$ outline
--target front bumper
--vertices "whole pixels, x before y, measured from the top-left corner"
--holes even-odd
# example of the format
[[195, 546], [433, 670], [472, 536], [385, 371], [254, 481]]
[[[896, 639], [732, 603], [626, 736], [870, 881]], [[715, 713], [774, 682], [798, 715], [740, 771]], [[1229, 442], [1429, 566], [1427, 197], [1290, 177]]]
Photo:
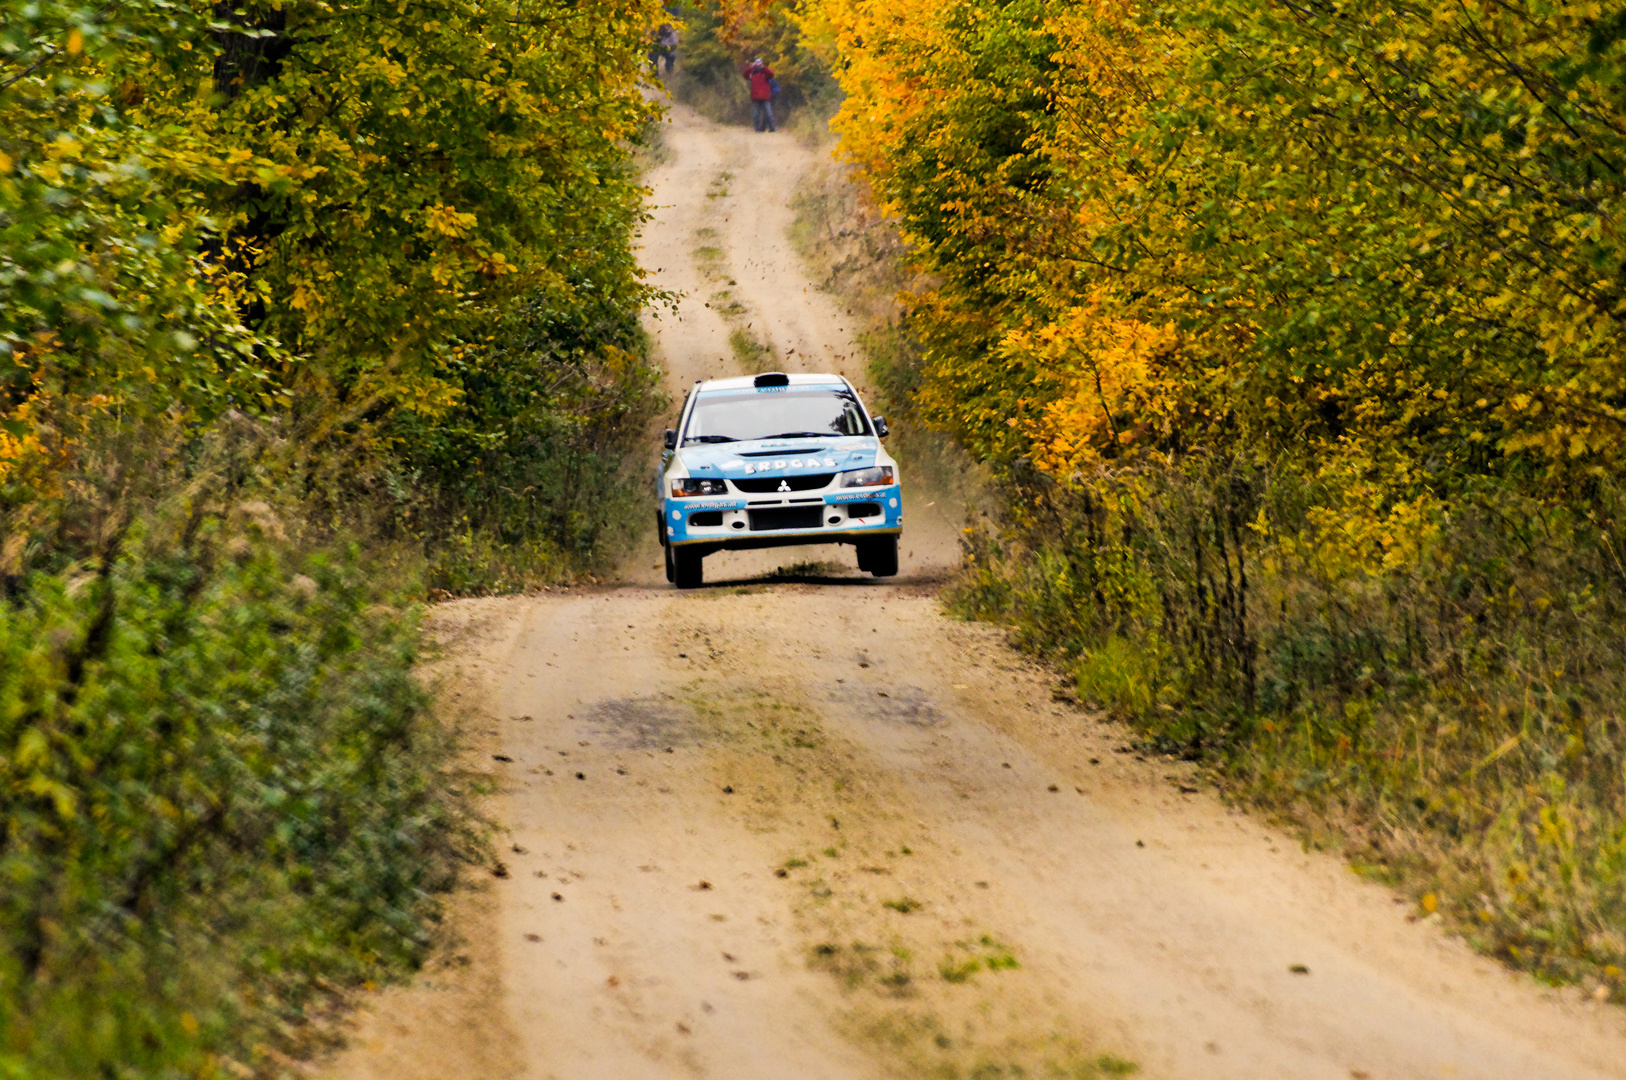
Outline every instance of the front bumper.
[[665, 497], [662, 501], [662, 521], [665, 542], [674, 546], [703, 545], [719, 549], [749, 549], [793, 544], [850, 543], [872, 537], [901, 534], [901, 485], [841, 490], [803, 496], [766, 497], [742, 495], [682, 498]]

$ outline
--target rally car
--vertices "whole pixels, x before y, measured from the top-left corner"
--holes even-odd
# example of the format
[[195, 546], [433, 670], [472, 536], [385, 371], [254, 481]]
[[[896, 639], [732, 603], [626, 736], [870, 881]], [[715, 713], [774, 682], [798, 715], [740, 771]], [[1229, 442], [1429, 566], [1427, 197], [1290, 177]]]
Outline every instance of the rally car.
[[697, 382], [689, 394], [677, 430], [667, 429], [659, 494], [661, 541], [665, 549], [667, 579], [685, 590], [703, 584], [702, 558], [715, 551], [826, 543], [855, 545], [859, 568], [877, 577], [896, 575], [902, 516], [898, 468], [879, 442], [888, 433], [884, 417], [870, 417], [851, 384], [840, 375], [774, 373]]

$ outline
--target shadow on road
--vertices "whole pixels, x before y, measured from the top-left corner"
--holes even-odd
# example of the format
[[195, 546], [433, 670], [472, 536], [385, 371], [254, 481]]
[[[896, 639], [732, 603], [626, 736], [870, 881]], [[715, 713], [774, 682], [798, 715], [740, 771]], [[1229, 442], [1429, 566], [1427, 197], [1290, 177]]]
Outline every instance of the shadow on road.
[[866, 575], [840, 575], [817, 572], [775, 571], [766, 574], [744, 575], [730, 578], [706, 581], [695, 592], [721, 588], [737, 588], [765, 585], [785, 585], [826, 586], [848, 588], [928, 587], [936, 591], [953, 577], [953, 569], [933, 567], [916, 573], [886, 578], [876, 578]]

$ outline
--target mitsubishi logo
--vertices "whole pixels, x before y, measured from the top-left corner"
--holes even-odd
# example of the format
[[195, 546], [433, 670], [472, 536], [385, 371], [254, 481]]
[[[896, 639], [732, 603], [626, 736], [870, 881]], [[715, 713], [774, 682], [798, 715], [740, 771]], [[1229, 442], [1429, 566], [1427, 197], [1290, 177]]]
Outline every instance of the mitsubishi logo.
[[778, 492], [789, 492], [792, 490], [787, 481], [782, 479], [781, 483], [777, 489]]

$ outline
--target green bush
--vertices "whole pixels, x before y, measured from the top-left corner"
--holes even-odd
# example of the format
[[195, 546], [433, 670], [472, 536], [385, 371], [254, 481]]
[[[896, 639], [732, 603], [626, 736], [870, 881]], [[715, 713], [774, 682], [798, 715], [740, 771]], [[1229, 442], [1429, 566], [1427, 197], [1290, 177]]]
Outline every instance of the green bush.
[[215, 1076], [226, 1057], [260, 1067], [272, 1052], [297, 1050], [308, 1010], [339, 988], [405, 971], [424, 953], [438, 893], [451, 886], [459, 860], [480, 850], [462, 803], [449, 785], [450, 737], [425, 711], [426, 693], [411, 672], [417, 649], [416, 615], [378, 587], [354, 547], [300, 548], [285, 517], [235, 484], [220, 485], [195, 460], [185, 497], [130, 505], [88, 499], [63, 517], [101, 516], [98, 552], [10, 579], [0, 611], [0, 1065], [0, 1075], [38, 1078]]
[[646, 526], [653, 497], [645, 484], [629, 481], [628, 471], [642, 461], [648, 422], [664, 405], [659, 371], [647, 361], [647, 343], [633, 310], [613, 295], [563, 313], [534, 301], [517, 304], [486, 341], [454, 352], [441, 376], [462, 391], [456, 406], [429, 422], [413, 413], [397, 414], [392, 428], [400, 499], [399, 528], [421, 537], [428, 561], [427, 586], [460, 594], [509, 591], [591, 570], [611, 559], [634, 529]]

